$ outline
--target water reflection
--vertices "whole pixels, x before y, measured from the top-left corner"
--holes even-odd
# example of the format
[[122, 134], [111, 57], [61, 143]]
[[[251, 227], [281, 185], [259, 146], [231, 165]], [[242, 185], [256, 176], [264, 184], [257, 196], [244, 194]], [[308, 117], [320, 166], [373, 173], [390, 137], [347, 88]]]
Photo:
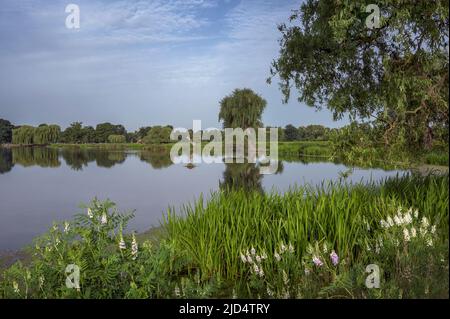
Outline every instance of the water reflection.
[[18, 148], [11, 148], [12, 153], [13, 163], [15, 164], [19, 164], [24, 167], [36, 166], [43, 167], [59, 167], [61, 164], [59, 157], [58, 150], [56, 149], [41, 147], [22, 147]]
[[[260, 168], [257, 164], [251, 163], [243, 163], [239, 164], [235, 163], [226, 163], [225, 166], [225, 170], [223, 174], [223, 180], [219, 182], [220, 189], [227, 191], [232, 190], [242, 189], [246, 192], [252, 191], [256, 191], [262, 193], [264, 192], [262, 184], [263, 177], [264, 175], [260, 173]], [[277, 170], [275, 174], [279, 174], [283, 172], [283, 163], [279, 160]]]
[[0, 147], [0, 174], [3, 174], [8, 172], [11, 171], [14, 165], [12, 157], [12, 153], [10, 149]]
[[[162, 169], [170, 167], [173, 163], [170, 157], [169, 149], [164, 147], [148, 150], [143, 150], [136, 153], [129, 153], [124, 151], [73, 147], [61, 148], [61, 149], [42, 147], [20, 147], [11, 149], [5, 148], [0, 148], [0, 174], [6, 173], [12, 170], [16, 163], [24, 167], [38, 166], [41, 167], [57, 167], [61, 166], [61, 160], [74, 171], [81, 171], [91, 163], [95, 162], [96, 166], [106, 168], [111, 168], [116, 165], [124, 163], [129, 155], [136, 156], [143, 162], [150, 164], [153, 169]], [[259, 167], [255, 164], [246, 163], [248, 164], [226, 164], [226, 167], [221, 184], [221, 188], [229, 188], [260, 189], [261, 179]], [[325, 159], [310, 157], [290, 157], [283, 157], [282, 160], [288, 162], [299, 162], [304, 164], [311, 163], [323, 162]], [[197, 154], [193, 154], [189, 160], [193, 163], [201, 162], [202, 155]], [[283, 163], [279, 160], [277, 174], [282, 173], [283, 167]], [[197, 164], [191, 164], [191, 166], [184, 165], [190, 169], [195, 168]], [[182, 162], [186, 162], [185, 158]]]
[[166, 168], [172, 165], [173, 164], [170, 158], [170, 156], [169, 151], [165, 150], [159, 150], [153, 151], [140, 151], [139, 156], [140, 160], [148, 163], [155, 169], [159, 169]]
[[61, 156], [65, 161], [67, 166], [74, 170], [79, 171], [83, 169], [83, 167], [88, 166], [88, 163], [95, 161], [96, 157], [96, 153], [90, 152], [86, 149], [81, 149], [65, 148], [61, 150]]

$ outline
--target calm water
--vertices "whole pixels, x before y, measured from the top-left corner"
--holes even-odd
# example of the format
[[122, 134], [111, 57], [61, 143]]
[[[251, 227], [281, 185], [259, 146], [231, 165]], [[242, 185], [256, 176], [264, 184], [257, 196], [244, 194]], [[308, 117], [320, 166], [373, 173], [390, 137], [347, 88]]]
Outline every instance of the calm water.
[[[95, 197], [114, 201], [121, 210], [136, 210], [136, 216], [130, 225], [130, 229], [144, 231], [158, 224], [169, 205], [177, 207], [194, 199], [202, 193], [206, 195], [227, 185], [269, 191], [273, 189], [282, 192], [296, 184], [318, 184], [325, 180], [339, 180], [341, 173], [349, 169], [345, 165], [337, 163], [299, 160], [292, 162], [281, 161], [276, 175], [259, 175], [259, 169], [252, 164], [198, 164], [194, 169], [189, 169], [182, 164], [173, 165], [167, 152], [134, 151], [136, 152], [37, 148], [20, 148], [9, 150], [0, 148], [0, 250], [17, 249], [32, 242], [32, 239], [48, 230], [53, 221], [71, 220], [75, 213], [80, 213], [79, 204], [88, 202]], [[351, 182], [358, 182], [362, 180], [377, 180], [398, 174], [400, 171], [386, 171], [379, 169], [361, 169], [355, 168], [346, 181]]]

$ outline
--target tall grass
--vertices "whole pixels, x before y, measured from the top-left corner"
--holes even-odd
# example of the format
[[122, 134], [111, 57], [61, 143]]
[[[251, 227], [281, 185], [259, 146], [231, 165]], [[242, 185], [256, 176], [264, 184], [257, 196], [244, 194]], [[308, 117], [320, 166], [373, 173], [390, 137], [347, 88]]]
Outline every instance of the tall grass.
[[[372, 232], [380, 228], [380, 220], [394, 214], [399, 207], [413, 207], [421, 212], [421, 217], [425, 216], [445, 231], [448, 240], [448, 176], [407, 176], [391, 178], [379, 183], [372, 182], [366, 184], [346, 185], [341, 183], [327, 184], [314, 188], [308, 186], [296, 188], [282, 195], [273, 192], [269, 194], [249, 193], [242, 191], [225, 191], [213, 194], [211, 199], [206, 203], [201, 198], [192, 205], [186, 205], [181, 210], [181, 214], [174, 209], [170, 209], [164, 225], [178, 250], [183, 252], [193, 260], [193, 267], [201, 268], [205, 276], [219, 274], [228, 279], [236, 279], [242, 276], [245, 269], [237, 256], [250, 246], [260, 251], [274, 252], [280, 243], [291, 243], [301, 256], [310, 242], [327, 241], [338, 251], [339, 255], [348, 256], [350, 262], [354, 261], [366, 247], [372, 236]], [[270, 264], [274, 258], [271, 252], [268, 256]]]

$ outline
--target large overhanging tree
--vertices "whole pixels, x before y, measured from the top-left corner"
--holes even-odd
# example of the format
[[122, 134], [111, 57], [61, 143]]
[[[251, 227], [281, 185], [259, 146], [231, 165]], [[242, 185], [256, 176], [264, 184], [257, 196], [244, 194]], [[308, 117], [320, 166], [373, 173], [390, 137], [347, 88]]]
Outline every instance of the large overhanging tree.
[[[430, 147], [435, 136], [440, 132], [448, 132], [448, 75], [449, 1], [438, 1], [372, 0], [364, 1], [325, 0], [308, 0], [290, 17], [290, 23], [278, 26], [283, 36], [280, 40], [280, 57], [272, 63], [271, 76], [279, 75], [281, 90], [287, 103], [293, 86], [299, 93], [299, 101], [318, 108], [326, 107], [332, 111], [335, 119], [340, 119], [348, 114], [352, 120], [370, 121], [377, 132], [376, 139], [386, 145], [405, 147], [409, 149]], [[370, 3], [376, 3], [380, 11], [380, 25], [370, 29], [366, 24], [366, 18], [373, 23], [365, 9]]]

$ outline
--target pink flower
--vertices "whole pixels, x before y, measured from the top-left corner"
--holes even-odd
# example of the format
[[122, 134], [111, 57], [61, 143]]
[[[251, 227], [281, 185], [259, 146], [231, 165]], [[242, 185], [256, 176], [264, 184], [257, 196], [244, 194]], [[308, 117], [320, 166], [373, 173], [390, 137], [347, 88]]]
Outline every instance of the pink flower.
[[319, 267], [323, 266], [323, 262], [318, 257], [314, 256], [312, 260], [315, 265]]
[[339, 257], [334, 250], [333, 250], [331, 254], [330, 255], [331, 260], [333, 265], [336, 266], [339, 262]]

